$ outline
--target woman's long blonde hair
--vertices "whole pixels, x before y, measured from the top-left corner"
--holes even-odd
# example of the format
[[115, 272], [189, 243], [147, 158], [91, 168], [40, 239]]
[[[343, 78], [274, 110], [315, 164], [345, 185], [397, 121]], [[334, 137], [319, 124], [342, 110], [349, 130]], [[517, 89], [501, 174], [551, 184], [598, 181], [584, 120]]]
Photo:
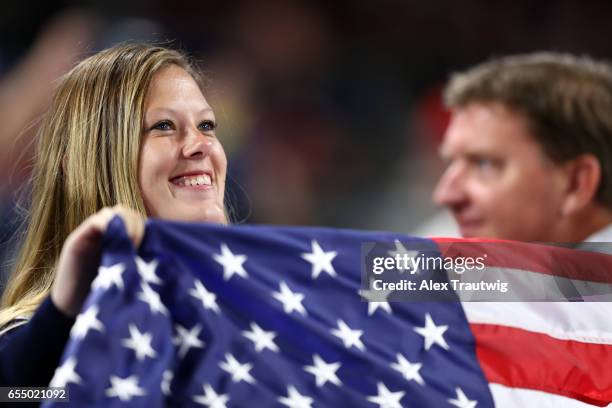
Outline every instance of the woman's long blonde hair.
[[146, 44], [126, 43], [102, 51], [82, 61], [62, 78], [51, 104], [38, 132], [37, 151], [33, 173], [30, 211], [25, 236], [14, 271], [4, 292], [0, 314], [0, 326], [20, 316], [29, 316], [49, 293], [55, 276], [55, 266], [66, 238], [84, 219], [106, 206], [122, 204], [146, 214], [138, 182], [138, 163], [146, 93], [152, 77], [159, 69], [170, 64], [176, 64], [191, 74], [202, 89], [203, 80], [184, 55], [174, 50]]

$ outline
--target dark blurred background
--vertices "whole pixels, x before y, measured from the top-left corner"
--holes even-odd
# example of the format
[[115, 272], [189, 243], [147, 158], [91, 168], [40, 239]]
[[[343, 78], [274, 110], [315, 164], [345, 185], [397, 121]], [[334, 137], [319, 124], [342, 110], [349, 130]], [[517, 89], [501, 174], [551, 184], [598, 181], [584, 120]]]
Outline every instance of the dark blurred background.
[[220, 126], [218, 133], [229, 156], [231, 181], [229, 192], [239, 222], [329, 226], [445, 234], [446, 229], [417, 229], [438, 211], [429, 200], [434, 184], [443, 169], [435, 154], [447, 121], [440, 97], [441, 88], [451, 73], [494, 56], [540, 50], [566, 51], [606, 59], [612, 55], [609, 27], [612, 17], [612, 1], [476, 1], [305, 1], [217, 2], [178, 0], [138, 1], [99, 0], [86, 2], [11, 0], [2, 3], [3, 21], [0, 30], [0, 160], [2, 241], [9, 238], [15, 219], [15, 195], [27, 177], [36, 119], [43, 113], [53, 88], [53, 81], [79, 59], [116, 42], [131, 39], [167, 41], [196, 57], [211, 81], [207, 97], [215, 109]]

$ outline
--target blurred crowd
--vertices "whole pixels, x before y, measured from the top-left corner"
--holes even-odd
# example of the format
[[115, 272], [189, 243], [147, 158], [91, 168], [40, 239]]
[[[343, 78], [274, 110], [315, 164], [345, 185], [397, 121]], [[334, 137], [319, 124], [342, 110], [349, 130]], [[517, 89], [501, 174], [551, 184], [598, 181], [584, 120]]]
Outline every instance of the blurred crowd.
[[[195, 57], [210, 80], [207, 97], [215, 109], [219, 127], [218, 133], [229, 158], [229, 196], [235, 222], [311, 225], [388, 230], [409, 233], [428, 232], [418, 227], [439, 211], [431, 202], [431, 191], [443, 168], [436, 151], [448, 119], [439, 93], [452, 72], [494, 56], [538, 50], [566, 51], [608, 60], [612, 54], [606, 26], [612, 17], [612, 3], [601, 1], [444, 1], [384, 1], [375, 2], [275, 0], [256, 2], [217, 2], [178, 0], [136, 1], [11, 1], [3, 3], [4, 20], [0, 34], [0, 252], [11, 252], [11, 239], [22, 214], [20, 206], [27, 194], [27, 180], [37, 122], [52, 95], [54, 80], [85, 55], [123, 40], [152, 40], [179, 47]], [[434, 218], [446, 227], [447, 220]]]

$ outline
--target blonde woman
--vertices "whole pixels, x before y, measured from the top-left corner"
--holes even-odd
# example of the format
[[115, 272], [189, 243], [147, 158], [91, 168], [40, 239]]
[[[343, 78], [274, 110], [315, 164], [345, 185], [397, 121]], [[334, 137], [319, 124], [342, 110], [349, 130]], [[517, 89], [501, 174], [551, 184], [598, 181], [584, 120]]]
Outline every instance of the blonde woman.
[[204, 96], [201, 77], [185, 57], [177, 51], [144, 44], [123, 44], [103, 51], [84, 60], [69, 72], [60, 83], [38, 135], [39, 141], [33, 178], [32, 201], [28, 227], [15, 270], [4, 292], [0, 314], [0, 386], [46, 386], [58, 363], [71, 326], [88, 293], [90, 285], [97, 272], [102, 237], [110, 220], [116, 215], [120, 215], [135, 246], [139, 246], [144, 230], [144, 218], [148, 216], [176, 220], [225, 223], [224, 194], [227, 161], [222, 147], [215, 135], [215, 116]]

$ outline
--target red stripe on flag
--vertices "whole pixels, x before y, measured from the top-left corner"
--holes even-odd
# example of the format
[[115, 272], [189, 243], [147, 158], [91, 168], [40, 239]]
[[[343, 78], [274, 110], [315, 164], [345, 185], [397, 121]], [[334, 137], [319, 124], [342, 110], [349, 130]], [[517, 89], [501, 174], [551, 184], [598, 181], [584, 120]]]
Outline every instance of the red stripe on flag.
[[583, 343], [569, 340], [559, 340], [544, 334], [504, 326], [484, 324], [470, 324], [471, 328], [476, 338], [476, 350], [479, 361], [489, 382], [502, 384], [511, 387], [532, 389], [565, 396], [598, 406], [605, 406], [612, 401], [612, 345]]
[[612, 283], [612, 256], [605, 254], [538, 244], [508, 241], [461, 239], [432, 238], [438, 245], [443, 256], [452, 258], [463, 257], [477, 258], [486, 255], [484, 262], [485, 266], [519, 269], [578, 280], [607, 283]]

